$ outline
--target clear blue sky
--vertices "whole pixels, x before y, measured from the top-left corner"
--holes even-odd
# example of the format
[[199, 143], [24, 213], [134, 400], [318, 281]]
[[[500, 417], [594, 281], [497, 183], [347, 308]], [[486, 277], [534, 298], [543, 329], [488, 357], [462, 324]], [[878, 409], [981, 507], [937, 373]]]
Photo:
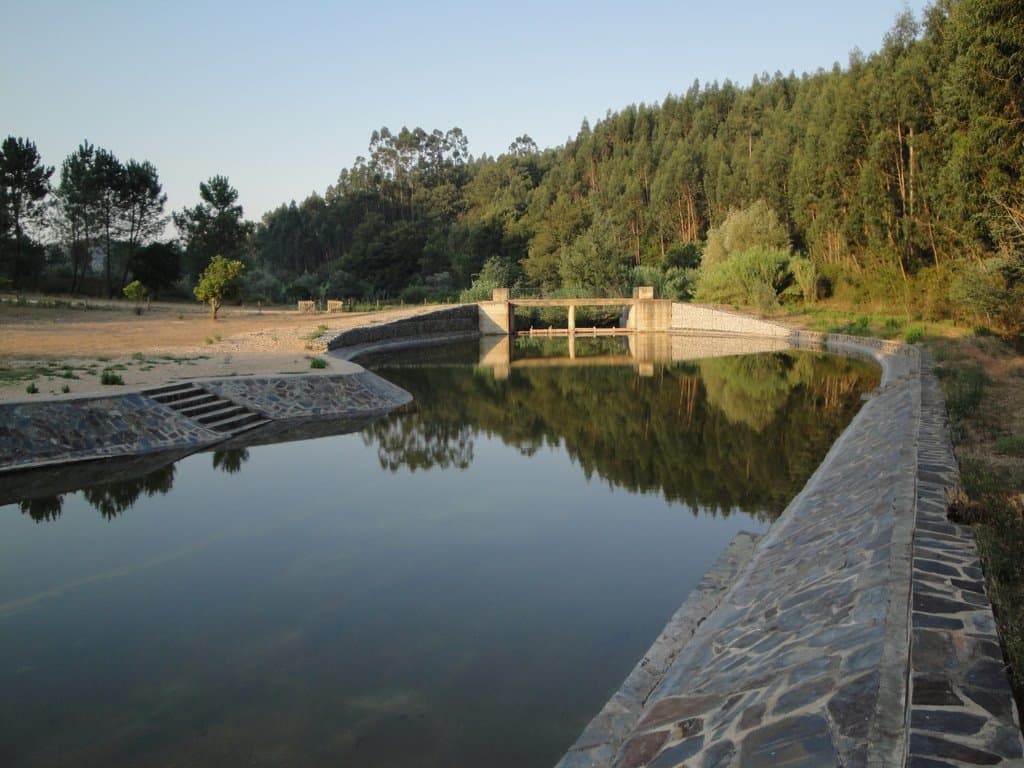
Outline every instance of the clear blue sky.
[[746, 86], [757, 72], [809, 72], [847, 61], [850, 50], [876, 51], [898, 13], [906, 7], [919, 16], [925, 0], [794, 1], [790, 3], [594, 0], [584, 2], [455, 0], [368, 2], [219, 2], [0, 0], [4, 44], [0, 48], [0, 134], [32, 138], [48, 164], [56, 166], [85, 138], [124, 159], [148, 159], [156, 165], [173, 210], [197, 202], [199, 182], [215, 174], [226, 174], [238, 189], [247, 218], [255, 219], [280, 204], [325, 190], [367, 147], [371, 131], [380, 127], [463, 128], [474, 155], [502, 153], [516, 136], [527, 133], [542, 147], [557, 146], [576, 133], [584, 116], [594, 123], [610, 110], [683, 92], [694, 82], [730, 79]]

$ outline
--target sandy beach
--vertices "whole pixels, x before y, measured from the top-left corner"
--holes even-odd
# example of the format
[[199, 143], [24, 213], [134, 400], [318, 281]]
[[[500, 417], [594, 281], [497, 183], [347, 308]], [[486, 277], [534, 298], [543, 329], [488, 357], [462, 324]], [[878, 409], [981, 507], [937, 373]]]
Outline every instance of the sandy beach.
[[[438, 308], [418, 306], [377, 312], [301, 314], [294, 310], [223, 307], [215, 322], [202, 304], [153, 303], [139, 315], [128, 302], [73, 302], [40, 298], [18, 303], [9, 300], [0, 302], [0, 401], [106, 394], [146, 388], [184, 379], [288, 373], [318, 373], [309, 366], [315, 356], [326, 361], [325, 373], [337, 373], [359, 367], [324, 354], [326, 342], [342, 331], [363, 325], [380, 323]], [[124, 381], [120, 386], [101, 383], [104, 369]], [[36, 393], [26, 391], [35, 385]]]

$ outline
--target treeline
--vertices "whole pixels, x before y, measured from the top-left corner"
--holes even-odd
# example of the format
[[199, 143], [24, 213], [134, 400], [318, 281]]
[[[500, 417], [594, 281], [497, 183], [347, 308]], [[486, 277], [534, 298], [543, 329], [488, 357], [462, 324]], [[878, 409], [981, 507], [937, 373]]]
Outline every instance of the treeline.
[[[656, 283], [665, 295], [764, 305], [832, 296], [847, 304], [880, 303], [929, 318], [961, 313], [1019, 331], [1024, 303], [1024, 7], [1019, 0], [937, 0], [917, 21], [909, 11], [899, 16], [876, 54], [851, 53], [847, 66], [811, 74], [759, 76], [746, 88], [729, 82], [698, 85], [657, 105], [630, 106], [580, 130], [565, 146], [541, 151], [527, 135], [517, 139], [504, 155], [473, 159], [462, 131], [374, 131], [366, 158], [360, 157], [325, 193], [272, 210], [246, 232], [240, 254], [248, 264], [245, 291], [264, 300], [322, 297], [476, 298], [501, 285], [527, 292], [624, 292], [637, 283]], [[196, 256], [182, 271], [193, 277], [209, 254], [185, 227], [179, 245]], [[7, 216], [5, 249], [23, 236]]]

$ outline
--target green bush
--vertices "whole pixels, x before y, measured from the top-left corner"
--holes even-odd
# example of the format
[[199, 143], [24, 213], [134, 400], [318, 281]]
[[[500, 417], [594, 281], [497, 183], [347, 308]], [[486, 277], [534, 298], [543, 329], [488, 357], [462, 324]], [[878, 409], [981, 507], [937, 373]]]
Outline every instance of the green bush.
[[498, 257], [492, 257], [485, 262], [480, 272], [473, 281], [471, 287], [461, 292], [459, 301], [466, 303], [488, 301], [492, 298], [492, 291], [496, 288], [511, 288], [514, 280], [514, 270], [508, 262]]
[[30, 382], [26, 387], [25, 391], [29, 394], [35, 394], [39, 391], [37, 386], [34, 382]]
[[949, 292], [949, 298], [952, 305], [959, 307], [971, 318], [982, 322], [985, 326], [994, 327], [1008, 337], [1017, 336], [1024, 332], [1024, 254], [1011, 257], [999, 257], [965, 265], [962, 272], [953, 280]]
[[784, 224], [780, 222], [776, 213], [761, 199], [744, 209], [731, 209], [722, 224], [709, 230], [702, 263], [707, 266], [714, 266], [735, 255], [756, 247], [788, 252], [791, 246], [788, 232]]
[[123, 378], [111, 368], [106, 368], [101, 371], [100, 383], [103, 385], [123, 385], [124, 383]]
[[910, 326], [905, 332], [903, 336], [904, 342], [908, 344], [914, 344], [923, 340], [924, 336], [924, 328], [920, 326]]
[[716, 264], [706, 265], [702, 268], [694, 296], [697, 300], [706, 302], [756, 306], [764, 311], [778, 306], [780, 294], [792, 283], [793, 275], [789, 268], [790, 258], [788, 252], [778, 249], [759, 246], [744, 251]]
[[311, 369], [324, 369], [328, 367], [326, 361], [319, 357], [315, 357], [311, 359], [310, 366]]

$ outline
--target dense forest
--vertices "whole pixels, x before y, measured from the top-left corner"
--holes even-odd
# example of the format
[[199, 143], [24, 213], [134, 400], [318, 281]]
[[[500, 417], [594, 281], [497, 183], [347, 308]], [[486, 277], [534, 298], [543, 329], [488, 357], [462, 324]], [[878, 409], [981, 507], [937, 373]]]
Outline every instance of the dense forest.
[[881, 304], [909, 315], [937, 318], [953, 315], [1018, 334], [1024, 322], [1024, 7], [1020, 0], [936, 0], [919, 19], [905, 11], [870, 56], [854, 50], [846, 65], [804, 74], [758, 74], [750, 84], [698, 83], [658, 104], [631, 105], [581, 129], [562, 146], [542, 150], [525, 134], [498, 157], [473, 157], [462, 130], [374, 130], [366, 157], [360, 157], [322, 194], [278, 207], [256, 223], [247, 222], [228, 179], [217, 175], [201, 185], [201, 204], [172, 214], [178, 239], [160, 241], [166, 218], [156, 169], [147, 162], [122, 161], [85, 141], [57, 170], [44, 165], [30, 139], [8, 138], [0, 154], [0, 280], [12, 288], [119, 293], [129, 279], [139, 279], [151, 292], [185, 296], [212, 255], [244, 260], [243, 299], [279, 302], [303, 298], [392, 298], [410, 301], [481, 298], [498, 285], [533, 294], [626, 292], [636, 284], [655, 284], [664, 296], [766, 307], [828, 298], [845, 305]]

